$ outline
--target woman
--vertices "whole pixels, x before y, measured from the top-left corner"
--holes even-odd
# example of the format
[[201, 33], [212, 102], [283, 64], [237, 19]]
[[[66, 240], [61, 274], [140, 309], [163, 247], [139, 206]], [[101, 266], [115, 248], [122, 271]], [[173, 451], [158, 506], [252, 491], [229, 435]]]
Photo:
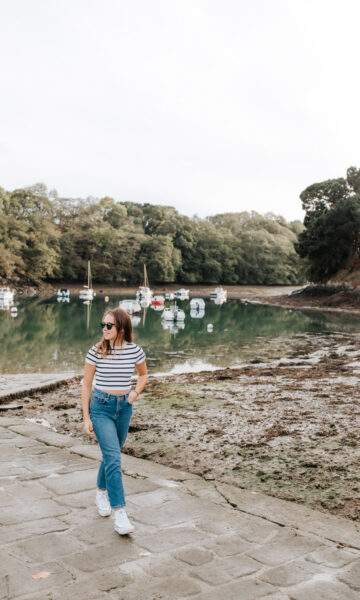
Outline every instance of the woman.
[[[102, 458], [97, 479], [96, 505], [100, 516], [109, 516], [113, 509], [115, 518], [115, 530], [121, 535], [127, 534], [135, 530], [125, 512], [125, 499], [121, 467], [121, 450], [126, 438], [132, 414], [132, 405], [147, 383], [147, 372], [144, 352], [140, 347], [133, 343], [132, 324], [129, 316], [123, 309], [106, 310], [101, 323], [103, 334], [101, 341], [89, 350], [86, 357], [82, 391], [82, 406], [84, 422], [84, 430], [87, 435], [96, 434], [102, 453]], [[135, 389], [131, 389], [130, 381], [135, 366], [138, 376]], [[92, 386], [95, 374], [95, 388], [92, 392]]]

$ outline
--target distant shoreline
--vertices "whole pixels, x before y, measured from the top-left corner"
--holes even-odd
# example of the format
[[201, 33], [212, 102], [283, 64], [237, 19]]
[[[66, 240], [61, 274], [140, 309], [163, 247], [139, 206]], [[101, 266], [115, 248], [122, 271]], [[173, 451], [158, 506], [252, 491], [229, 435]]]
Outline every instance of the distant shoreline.
[[[292, 296], [290, 293], [303, 287], [299, 285], [295, 286], [276, 285], [272, 286], [264, 285], [223, 285], [222, 287], [227, 290], [227, 299], [235, 299], [267, 305], [271, 305], [298, 310], [314, 310], [344, 313], [360, 314], [360, 295], [356, 290], [347, 290], [340, 286], [334, 292], [326, 297], [322, 296], [301, 294]], [[55, 284], [43, 283], [37, 288], [30, 286], [19, 286], [15, 293], [20, 297], [41, 297], [55, 295], [58, 289], [62, 287], [70, 290], [70, 294], [77, 294], [84, 287], [77, 283], [65, 283]], [[190, 291], [190, 297], [199, 296], [209, 296], [211, 291], [220, 284], [180, 284], [172, 283], [152, 286], [153, 292], [157, 294], [175, 290], [184, 287]], [[117, 284], [101, 283], [93, 285], [97, 295], [109, 296], [110, 302], [112, 295], [117, 295], [135, 296], [138, 286], [121, 286]]]

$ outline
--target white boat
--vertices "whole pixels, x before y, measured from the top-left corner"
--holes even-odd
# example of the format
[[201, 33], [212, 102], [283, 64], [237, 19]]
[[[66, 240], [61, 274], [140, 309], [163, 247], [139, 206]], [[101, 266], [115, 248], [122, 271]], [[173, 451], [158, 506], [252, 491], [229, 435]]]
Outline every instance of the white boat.
[[0, 290], [0, 301], [6, 302], [15, 300], [14, 299], [14, 292], [8, 287], [1, 287]]
[[180, 309], [176, 304], [169, 307], [165, 308], [162, 314], [162, 319], [169, 321], [182, 322], [185, 320], [185, 312], [181, 309]]
[[144, 285], [139, 287], [136, 293], [136, 299], [139, 301], [143, 300], [147, 300], [151, 301], [153, 294], [152, 290], [150, 289], [147, 274], [146, 266], [144, 263]]
[[141, 299], [140, 298], [139, 302], [141, 306], [141, 307], [145, 309], [149, 307], [151, 302], [151, 297], [146, 297]]
[[172, 301], [170, 300], [174, 300], [175, 297], [173, 292], [169, 292], [165, 293], [165, 300]]
[[87, 285], [84, 285], [83, 289], [81, 291], [80, 289], [79, 298], [80, 298], [84, 300], [92, 300], [96, 295], [95, 291], [93, 290], [92, 285], [91, 274], [90, 261], [88, 261], [87, 271], [88, 281]]
[[219, 299], [226, 301], [227, 297], [227, 290], [221, 287], [218, 287], [210, 293], [210, 299], [214, 300]]
[[182, 288], [174, 292], [174, 297], [179, 300], [184, 300], [189, 299], [189, 289], [186, 289]]
[[156, 295], [152, 298], [151, 302], [151, 306], [153, 307], [158, 306], [163, 306], [165, 301], [165, 297], [162, 295]]
[[124, 299], [119, 302], [119, 308], [120, 308], [124, 310], [129, 314], [141, 313], [141, 306], [139, 301], [138, 300], [128, 299]]
[[205, 310], [205, 302], [203, 298], [192, 298], [190, 302], [190, 308], [193, 310]]
[[69, 298], [70, 296], [70, 291], [68, 289], [62, 288], [58, 290], [57, 295], [58, 299], [61, 298]]

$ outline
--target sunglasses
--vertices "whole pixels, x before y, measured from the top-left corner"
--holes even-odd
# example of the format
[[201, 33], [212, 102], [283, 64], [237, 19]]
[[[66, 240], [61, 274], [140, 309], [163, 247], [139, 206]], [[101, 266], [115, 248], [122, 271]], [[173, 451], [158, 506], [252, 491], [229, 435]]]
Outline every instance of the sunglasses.
[[107, 323], [101, 322], [100, 325], [102, 329], [106, 328], [107, 330], [111, 330], [114, 325], [115, 327], [115, 324], [111, 323]]

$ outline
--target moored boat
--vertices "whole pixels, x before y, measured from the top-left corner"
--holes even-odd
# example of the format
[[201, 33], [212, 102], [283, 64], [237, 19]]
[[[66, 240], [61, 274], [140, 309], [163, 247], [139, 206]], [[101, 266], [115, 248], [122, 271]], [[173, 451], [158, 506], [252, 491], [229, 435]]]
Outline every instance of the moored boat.
[[182, 288], [174, 292], [174, 297], [179, 300], [184, 300], [189, 299], [189, 289], [186, 289]]
[[57, 293], [58, 300], [60, 298], [68, 298], [70, 297], [70, 293], [69, 289], [61, 288], [60, 288]]
[[138, 301], [147, 300], [151, 301], [153, 294], [153, 293], [149, 286], [148, 278], [147, 273], [146, 266], [144, 263], [144, 283], [143, 285], [139, 287], [136, 293], [136, 298]]
[[90, 262], [88, 259], [87, 270], [87, 280], [88, 282], [79, 293], [79, 298], [83, 299], [84, 300], [92, 300], [96, 294], [92, 287], [91, 271]]
[[192, 298], [190, 302], [190, 306], [191, 310], [205, 310], [205, 302], [203, 298]]
[[162, 295], [156, 295], [152, 298], [151, 303], [151, 305], [152, 307], [157, 306], [163, 306], [165, 301], [165, 297]]
[[210, 293], [210, 299], [213, 300], [219, 300], [226, 301], [227, 297], [227, 290], [221, 287], [218, 287]]
[[141, 306], [138, 300], [130, 299], [124, 299], [119, 302], [119, 308], [120, 308], [124, 310], [129, 314], [141, 313]]
[[174, 321], [176, 322], [185, 320], [185, 312], [181, 309], [175, 304], [171, 306], [166, 308], [165, 308], [162, 314], [162, 319], [170, 321]]

